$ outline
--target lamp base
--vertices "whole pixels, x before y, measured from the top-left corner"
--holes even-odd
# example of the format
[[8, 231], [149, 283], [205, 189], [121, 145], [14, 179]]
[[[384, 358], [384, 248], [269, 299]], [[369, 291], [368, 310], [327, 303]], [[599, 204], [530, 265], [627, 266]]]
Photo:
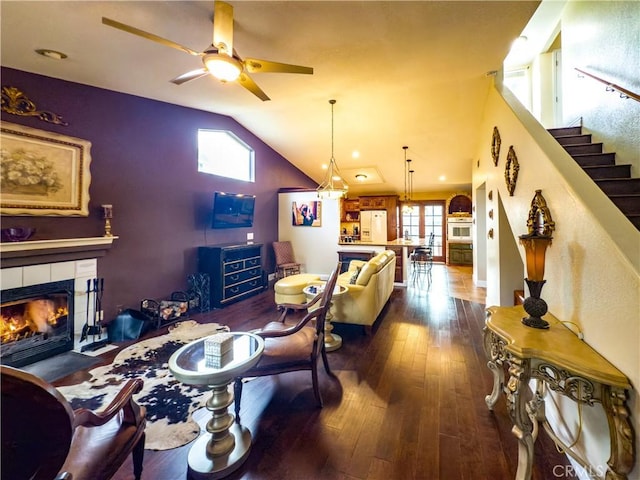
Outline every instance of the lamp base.
[[542, 329], [549, 329], [549, 323], [543, 319], [538, 317], [529, 316], [521, 319], [522, 323], [526, 326], [533, 328]]
[[548, 311], [548, 307], [545, 301], [539, 297], [541, 291], [545, 281], [533, 281], [526, 279], [525, 280], [532, 296], [525, 299], [523, 305], [524, 309], [530, 316], [522, 319], [523, 324], [529, 327], [541, 329], [549, 329], [549, 323], [541, 318]]

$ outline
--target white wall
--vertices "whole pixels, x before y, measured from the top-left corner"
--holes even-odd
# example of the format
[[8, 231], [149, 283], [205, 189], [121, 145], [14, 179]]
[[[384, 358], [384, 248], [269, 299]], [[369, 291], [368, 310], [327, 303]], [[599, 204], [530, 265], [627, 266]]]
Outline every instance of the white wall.
[[563, 112], [566, 123], [582, 116], [586, 132], [593, 133], [595, 141], [604, 141], [606, 151], [616, 151], [617, 163], [631, 163], [633, 176], [640, 176], [640, 102], [630, 99], [621, 99], [617, 92], [607, 92], [603, 84], [589, 78], [579, 78], [574, 68], [581, 68], [636, 93], [640, 93], [640, 78], [638, 74], [640, 62], [640, 1], [620, 1], [614, 2], [570, 1], [562, 13]]
[[303, 192], [279, 193], [278, 236], [280, 241], [291, 241], [295, 252], [296, 260], [302, 264], [302, 271], [328, 276], [338, 263], [337, 251], [338, 247], [340, 220], [340, 213], [339, 200], [321, 200], [322, 215], [320, 227], [292, 226], [292, 205], [294, 201], [299, 205], [319, 200], [315, 191]]
[[[477, 156], [480, 165], [473, 164], [473, 192], [486, 183], [486, 192], [493, 191], [493, 201], [487, 201], [487, 209], [495, 208], [497, 191], [512, 231], [504, 231], [503, 222], [487, 221], [487, 229], [493, 227], [497, 240], [502, 235], [518, 236], [527, 232], [526, 223], [529, 208], [536, 189], [541, 189], [556, 224], [553, 242], [547, 251], [546, 280], [542, 295], [549, 305], [549, 311], [562, 320], [577, 323], [584, 333], [585, 341], [629, 377], [632, 385], [640, 386], [640, 355], [638, 347], [640, 340], [640, 279], [639, 274], [640, 234], [610, 201], [508, 90], [497, 89], [490, 91], [481, 130], [482, 141]], [[599, 411], [595, 409], [585, 414], [582, 435], [577, 447], [592, 465], [607, 465], [609, 434], [605, 421], [590, 418]], [[487, 241], [487, 305], [500, 304], [502, 275], [500, 241]], [[509, 145], [514, 146], [520, 166], [516, 189], [512, 197], [505, 188], [504, 169]], [[567, 426], [564, 439], [570, 444], [578, 428], [576, 404], [562, 402], [560, 415]], [[637, 390], [633, 390], [628, 403], [638, 446], [640, 427], [640, 403]], [[497, 168], [490, 157], [493, 126], [498, 126], [502, 140], [502, 150]], [[637, 466], [629, 478], [637, 478], [640, 470]], [[562, 425], [556, 420], [554, 426], [562, 432]], [[522, 265], [524, 261], [524, 251], [519, 247]], [[549, 418], [555, 415], [549, 405]], [[522, 278], [527, 274], [522, 266]], [[476, 232], [479, 237], [487, 232]]]

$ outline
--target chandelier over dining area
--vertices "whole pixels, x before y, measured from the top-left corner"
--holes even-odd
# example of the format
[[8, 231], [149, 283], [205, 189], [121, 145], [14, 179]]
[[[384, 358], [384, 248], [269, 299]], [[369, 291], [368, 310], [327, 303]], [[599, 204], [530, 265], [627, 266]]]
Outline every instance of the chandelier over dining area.
[[337, 199], [345, 196], [348, 190], [348, 186], [342, 177], [339, 171], [334, 155], [334, 107], [336, 100], [332, 99], [328, 101], [331, 105], [331, 156], [325, 177], [322, 183], [318, 186], [317, 191], [318, 198], [323, 199]]

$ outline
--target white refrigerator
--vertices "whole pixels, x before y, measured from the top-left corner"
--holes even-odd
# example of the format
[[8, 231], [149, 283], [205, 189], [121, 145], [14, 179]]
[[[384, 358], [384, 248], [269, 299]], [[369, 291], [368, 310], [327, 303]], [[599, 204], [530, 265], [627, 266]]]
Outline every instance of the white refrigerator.
[[384, 210], [379, 211], [375, 210], [367, 211], [360, 211], [360, 229], [361, 241], [364, 242], [376, 244], [386, 244], [387, 240], [387, 212]]

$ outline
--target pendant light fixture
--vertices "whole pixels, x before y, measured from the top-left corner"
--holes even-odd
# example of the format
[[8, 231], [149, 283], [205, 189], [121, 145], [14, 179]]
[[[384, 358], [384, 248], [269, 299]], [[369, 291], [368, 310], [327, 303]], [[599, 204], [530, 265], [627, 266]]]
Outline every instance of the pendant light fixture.
[[324, 180], [317, 189], [318, 198], [323, 199], [337, 199], [345, 196], [348, 190], [348, 186], [340, 174], [334, 155], [334, 106], [337, 101], [333, 99], [328, 101], [331, 105], [331, 156], [326, 175]]
[[410, 188], [408, 196], [408, 189], [410, 181], [409, 176], [409, 167], [411, 160], [407, 158], [407, 152], [408, 146], [403, 146], [404, 154], [404, 200], [402, 210], [403, 213], [408, 214], [412, 211], [410, 204], [409, 206], [410, 198]]

